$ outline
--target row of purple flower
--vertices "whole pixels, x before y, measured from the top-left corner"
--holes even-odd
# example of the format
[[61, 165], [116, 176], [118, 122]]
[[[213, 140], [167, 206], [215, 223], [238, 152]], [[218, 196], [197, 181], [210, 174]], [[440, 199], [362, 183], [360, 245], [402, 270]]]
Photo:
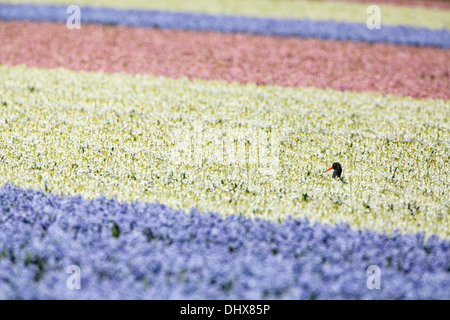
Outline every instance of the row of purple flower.
[[[405, 235], [397, 233], [391, 236], [379, 232], [355, 230], [345, 225], [312, 224], [306, 219], [289, 219], [281, 223], [265, 220], [254, 220], [235, 215], [225, 218], [215, 213], [200, 213], [194, 209], [189, 213], [162, 205], [139, 202], [121, 202], [103, 197], [89, 201], [79, 196], [61, 196], [32, 189], [26, 190], [9, 183], [0, 188], [0, 299], [7, 299], [225, 299], [450, 299], [450, 242], [432, 235], [426, 242], [423, 234]], [[66, 272], [72, 264], [80, 268], [81, 289], [75, 289], [67, 285], [67, 280], [74, 275]], [[369, 265], [379, 266], [380, 289], [370, 289], [372, 274], [366, 272]]]
[[[287, 19], [265, 18], [225, 15], [210, 15], [206, 14], [147, 10], [139, 10], [83, 6], [81, 10], [81, 23], [115, 24], [142, 27], [154, 27], [168, 29], [178, 29], [225, 32], [238, 32], [282, 36], [309, 37], [338, 40], [351, 40], [373, 42], [385, 42], [399, 44], [450, 48], [450, 31], [445, 29], [436, 30], [409, 26], [393, 26], [385, 25], [380, 29], [369, 30], [364, 23], [339, 22], [333, 21], [322, 21]], [[53, 5], [18, 4], [0, 4], [0, 20], [25, 20], [67, 22], [68, 17], [67, 6]]]

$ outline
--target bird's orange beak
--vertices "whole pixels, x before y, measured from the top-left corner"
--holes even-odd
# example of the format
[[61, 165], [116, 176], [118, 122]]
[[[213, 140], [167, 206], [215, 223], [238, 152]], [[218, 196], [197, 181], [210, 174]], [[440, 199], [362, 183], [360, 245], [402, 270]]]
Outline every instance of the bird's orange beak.
[[333, 169], [333, 167], [330, 167], [330, 168], [324, 171], [324, 173]]

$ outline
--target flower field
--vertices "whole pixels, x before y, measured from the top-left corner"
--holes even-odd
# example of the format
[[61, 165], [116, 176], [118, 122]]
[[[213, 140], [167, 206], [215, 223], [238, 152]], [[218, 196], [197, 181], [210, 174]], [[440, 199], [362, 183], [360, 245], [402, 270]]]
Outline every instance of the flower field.
[[[437, 1], [414, 1], [408, 6], [400, 0], [380, 1], [382, 29], [367, 29], [366, 1], [177, 1], [77, 1], [81, 9], [81, 30], [69, 30], [66, 25], [68, 3], [59, 0], [0, 2], [0, 299], [450, 299], [449, 121], [450, 115], [450, 5]], [[76, 265], [81, 271], [81, 289], [69, 289], [67, 267]], [[381, 288], [369, 288], [367, 267], [376, 265], [381, 271]], [[343, 183], [323, 171], [338, 161], [343, 167]]]

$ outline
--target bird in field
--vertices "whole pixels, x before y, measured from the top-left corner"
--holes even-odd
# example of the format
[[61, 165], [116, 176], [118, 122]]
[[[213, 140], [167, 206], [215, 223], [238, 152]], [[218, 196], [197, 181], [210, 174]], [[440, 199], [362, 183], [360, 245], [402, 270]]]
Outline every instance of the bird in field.
[[338, 177], [343, 183], [348, 183], [344, 181], [341, 176], [342, 172], [342, 168], [340, 164], [341, 163], [336, 162], [332, 164], [332, 165], [329, 169], [325, 170], [324, 173], [333, 169], [334, 170], [333, 173], [332, 177], [334, 178]]

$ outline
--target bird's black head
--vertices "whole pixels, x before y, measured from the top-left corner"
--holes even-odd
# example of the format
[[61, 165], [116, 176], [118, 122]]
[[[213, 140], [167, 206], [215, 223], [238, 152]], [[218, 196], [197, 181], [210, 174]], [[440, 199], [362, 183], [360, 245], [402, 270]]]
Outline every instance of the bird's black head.
[[340, 164], [341, 163], [335, 162], [332, 166], [334, 170], [333, 174], [333, 178], [337, 176], [337, 177], [341, 178], [342, 168]]
[[330, 170], [334, 170], [333, 173], [333, 178], [337, 176], [338, 177], [340, 178], [342, 172], [342, 168], [340, 164], [341, 163], [336, 162], [332, 164], [332, 166], [328, 169], [324, 171], [326, 172]]

